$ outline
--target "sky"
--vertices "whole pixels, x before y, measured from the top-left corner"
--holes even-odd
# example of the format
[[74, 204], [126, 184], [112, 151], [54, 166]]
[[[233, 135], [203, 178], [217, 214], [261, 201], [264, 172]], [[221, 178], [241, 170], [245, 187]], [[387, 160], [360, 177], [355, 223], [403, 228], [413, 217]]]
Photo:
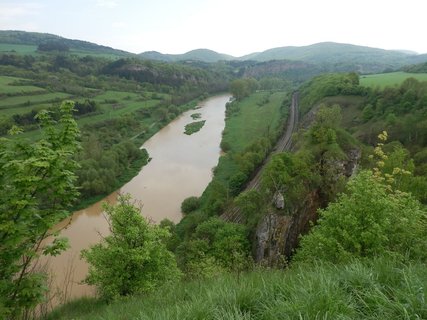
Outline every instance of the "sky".
[[158, 51], [164, 53], [182, 53], [199, 48], [205, 48], [232, 55], [239, 56], [276, 47], [289, 46], [300, 46], [327, 41], [355, 44], [386, 49], [403, 49], [427, 54], [427, 0], [295, 0], [291, 1], [285, 0], [0, 0], [0, 30], [19, 30], [50, 33], [68, 38], [88, 41], [135, 53], [147, 51]]

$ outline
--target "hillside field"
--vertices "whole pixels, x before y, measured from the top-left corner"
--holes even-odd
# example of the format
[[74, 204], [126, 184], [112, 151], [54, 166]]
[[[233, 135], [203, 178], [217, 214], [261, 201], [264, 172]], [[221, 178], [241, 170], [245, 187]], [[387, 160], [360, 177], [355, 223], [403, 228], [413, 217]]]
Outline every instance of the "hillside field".
[[[0, 107], [1, 115], [6, 116], [11, 116], [15, 114], [22, 114], [34, 110], [39, 110], [50, 107], [65, 99], [69, 99], [77, 101], [83, 101], [88, 98], [76, 96], [61, 92], [50, 92], [43, 88], [35, 86], [22, 84], [32, 80], [7, 76], [0, 76]], [[139, 94], [133, 92], [104, 90], [85, 89], [93, 91], [92, 100], [96, 101], [99, 107], [99, 111], [95, 114], [90, 114], [77, 120], [78, 124], [86, 124], [113, 118], [126, 113], [130, 113], [139, 109], [152, 107], [158, 104], [160, 100], [170, 97], [165, 94], [146, 92]]]
[[427, 73], [417, 73], [395, 72], [390, 73], [386, 73], [367, 75], [360, 75], [360, 81], [361, 85], [369, 87], [379, 87], [383, 88], [387, 86], [394, 86], [399, 85], [406, 79], [411, 77], [416, 79], [420, 81], [427, 81]]

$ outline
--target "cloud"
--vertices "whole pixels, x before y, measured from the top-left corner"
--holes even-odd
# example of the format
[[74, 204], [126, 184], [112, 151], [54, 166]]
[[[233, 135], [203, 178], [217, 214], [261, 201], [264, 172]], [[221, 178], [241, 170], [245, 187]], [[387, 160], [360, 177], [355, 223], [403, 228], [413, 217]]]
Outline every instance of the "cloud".
[[98, 7], [102, 7], [111, 9], [117, 7], [118, 5], [117, 1], [113, 0], [97, 0], [96, 4]]

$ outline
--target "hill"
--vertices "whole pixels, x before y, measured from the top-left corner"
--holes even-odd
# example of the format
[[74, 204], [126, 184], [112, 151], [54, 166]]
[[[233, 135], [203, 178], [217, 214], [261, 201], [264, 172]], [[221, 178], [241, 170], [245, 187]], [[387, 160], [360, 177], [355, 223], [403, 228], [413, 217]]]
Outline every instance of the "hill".
[[427, 62], [422, 63], [413, 65], [406, 66], [402, 68], [403, 71], [413, 73], [427, 73]]
[[361, 73], [369, 73], [373, 72], [399, 68], [406, 64], [418, 62], [420, 60], [424, 61], [424, 55], [412, 55], [407, 53], [391, 50], [387, 50], [362, 46], [329, 42], [324, 42], [311, 45], [299, 47], [292, 46], [273, 48], [262, 52], [250, 54], [239, 58], [241, 60], [249, 60], [263, 61], [289, 59], [290, 60], [298, 60], [311, 63], [323, 65], [331, 71], [357, 71]]
[[[239, 57], [235, 57], [207, 49], [197, 49], [181, 54], [166, 54], [155, 51], [144, 52], [137, 55], [124, 51], [86, 41], [67, 39], [53, 34], [18, 31], [0, 31], [0, 53], [8, 53], [31, 54], [37, 53], [40, 45], [45, 45], [57, 47], [78, 55], [97, 55], [116, 59], [123, 57], [138, 57], [144, 60], [156, 60], [166, 62], [192, 62], [215, 63], [221, 61], [233, 62], [244, 61], [265, 62], [279, 60], [286, 60], [283, 64], [289, 65], [289, 61], [297, 61], [299, 66], [302, 62], [312, 65], [316, 71], [312, 73], [318, 75], [318, 71], [325, 72], [349, 72], [354, 71], [362, 74], [373, 73], [380, 73], [386, 71], [396, 71], [407, 65], [423, 63], [427, 61], [427, 54], [417, 54], [411, 51], [399, 50], [387, 50], [355, 45], [330, 42], [319, 43], [301, 47], [291, 46], [273, 48], [260, 52], [255, 52]], [[277, 64], [273, 67], [277, 72]]]
[[[407, 57], [408, 54], [400, 52], [375, 48], [360, 46], [349, 44], [345, 44], [330, 42], [324, 42], [300, 47], [290, 46], [274, 48], [258, 53], [248, 55], [252, 60], [263, 61], [282, 59], [300, 60], [321, 63], [333, 62], [337, 58], [336, 55], [340, 58], [359, 58], [362, 56], [367, 56], [376, 58], [381, 57], [385, 57], [391, 61], [396, 61]], [[248, 56], [243, 56], [238, 59], [246, 60]]]
[[219, 53], [212, 50], [206, 49], [197, 49], [190, 51], [183, 54], [164, 54], [154, 51], [143, 52], [138, 56], [144, 59], [149, 59], [165, 61], [180, 61], [193, 60], [206, 62], [210, 63], [225, 60], [232, 60], [237, 58], [228, 55]]
[[39, 45], [49, 43], [53, 43], [60, 44], [67, 47], [72, 53], [104, 55], [120, 57], [130, 56], [134, 54], [125, 51], [111, 48], [111, 47], [100, 45], [86, 41], [69, 39], [47, 33], [16, 31], [9, 30], [5, 31], [0, 30], [0, 51], [5, 53], [9, 51], [21, 53], [27, 53], [36, 52]]
[[310, 64], [324, 72], [342, 72], [355, 71], [361, 73], [375, 73], [382, 72], [386, 70], [396, 70], [406, 65], [410, 64], [419, 63], [427, 61], [426, 53], [419, 55], [415, 53], [407, 51], [387, 50], [349, 44], [345, 44], [330, 42], [324, 42], [311, 45], [298, 47], [294, 46], [290, 46], [274, 48], [261, 52], [251, 53], [237, 58], [229, 55], [218, 53], [214, 51], [206, 49], [198, 49], [182, 54], [164, 54], [153, 51], [146, 52], [139, 54], [140, 58], [167, 61], [179, 61], [194, 60], [207, 62], [228, 61], [247, 61], [264, 62], [280, 60], [287, 60], [286, 64], [289, 65], [289, 61], [299, 61]]

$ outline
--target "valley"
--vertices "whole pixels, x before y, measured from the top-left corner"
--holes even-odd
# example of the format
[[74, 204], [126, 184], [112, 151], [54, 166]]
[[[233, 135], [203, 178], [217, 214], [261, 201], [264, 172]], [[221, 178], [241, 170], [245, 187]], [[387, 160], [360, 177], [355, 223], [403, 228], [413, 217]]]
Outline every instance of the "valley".
[[163, 54], [153, 51], [136, 54], [83, 41], [67, 39], [50, 34], [0, 30], [0, 181], [3, 191], [0, 196], [0, 319], [116, 319], [120, 317], [142, 319], [274, 319], [285, 312], [292, 318], [363, 318], [370, 319], [425, 318], [424, 289], [427, 279], [424, 269], [427, 258], [427, 90], [426, 55], [329, 42], [297, 47], [280, 47], [236, 57], [201, 48], [182, 54]]

